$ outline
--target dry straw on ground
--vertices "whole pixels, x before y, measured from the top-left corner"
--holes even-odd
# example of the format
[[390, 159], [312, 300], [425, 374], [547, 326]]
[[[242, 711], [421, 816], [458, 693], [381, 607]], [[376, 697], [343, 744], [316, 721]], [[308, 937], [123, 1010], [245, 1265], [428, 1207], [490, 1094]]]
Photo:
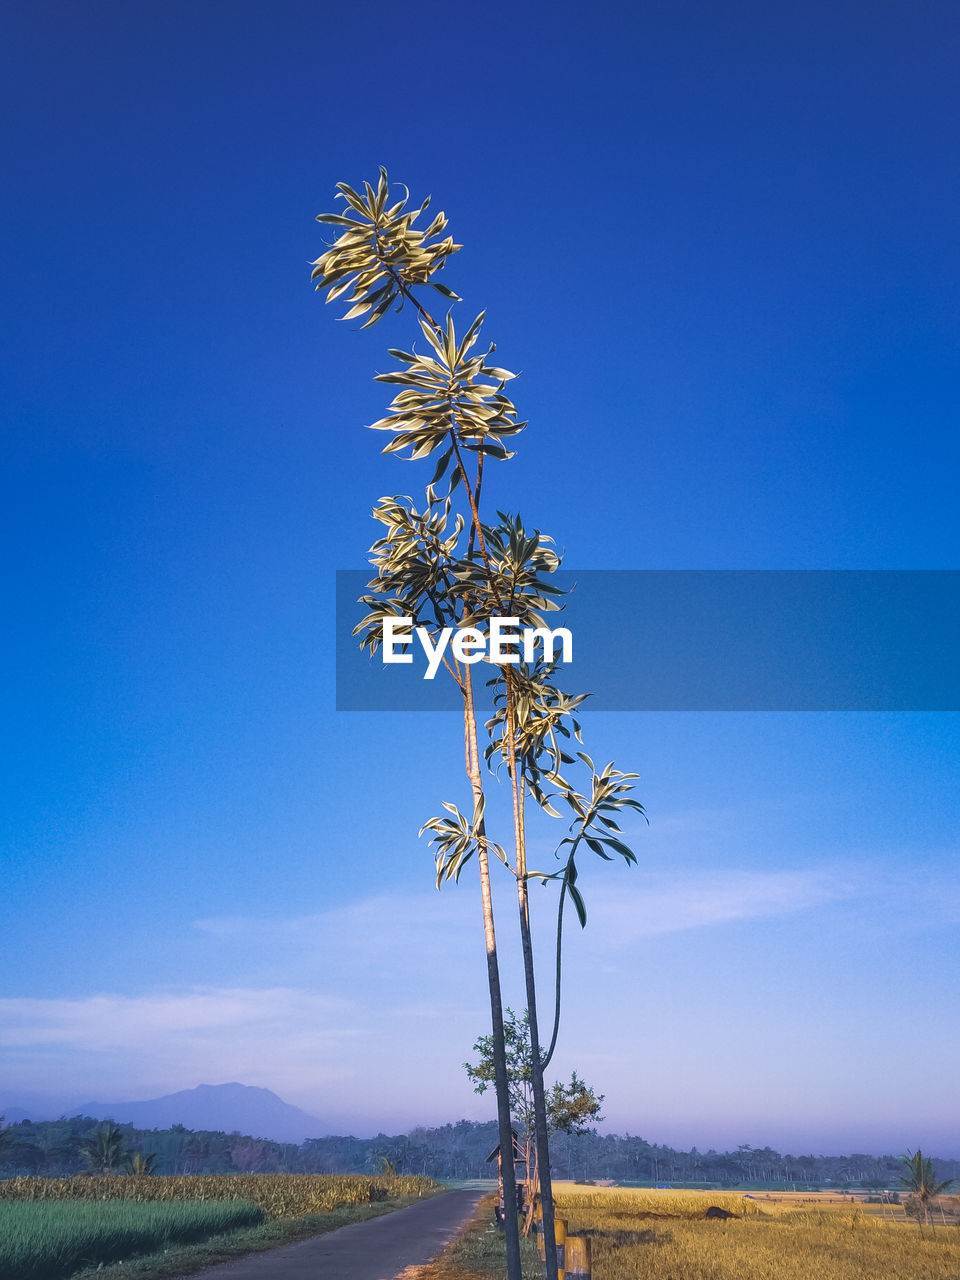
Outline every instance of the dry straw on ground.
[[[817, 1206], [755, 1201], [731, 1193], [558, 1188], [558, 1216], [567, 1220], [569, 1233], [592, 1236], [593, 1280], [726, 1280], [879, 1280], [888, 1277], [898, 1280], [956, 1280], [960, 1274], [960, 1230], [954, 1227], [920, 1231], [912, 1222], [887, 1220], [847, 1201]], [[738, 1215], [730, 1219], [706, 1220], [703, 1214], [712, 1203]]]

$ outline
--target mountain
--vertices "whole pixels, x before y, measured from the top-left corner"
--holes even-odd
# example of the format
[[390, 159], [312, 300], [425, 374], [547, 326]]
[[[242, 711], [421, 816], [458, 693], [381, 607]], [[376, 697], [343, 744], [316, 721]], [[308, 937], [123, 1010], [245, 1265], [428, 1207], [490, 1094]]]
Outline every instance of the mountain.
[[254, 1137], [300, 1144], [305, 1138], [321, 1136], [325, 1130], [323, 1122], [299, 1108], [285, 1102], [269, 1089], [233, 1083], [217, 1085], [203, 1085], [151, 1100], [127, 1102], [87, 1102], [70, 1109], [70, 1114], [84, 1114], [95, 1118], [112, 1119], [118, 1123], [131, 1123], [141, 1129], [166, 1128], [179, 1123], [188, 1128], [240, 1133]]
[[3, 1117], [6, 1124], [15, 1124], [25, 1120], [33, 1120], [38, 1114], [36, 1110], [30, 1110], [20, 1107], [13, 1106], [6, 1108]]

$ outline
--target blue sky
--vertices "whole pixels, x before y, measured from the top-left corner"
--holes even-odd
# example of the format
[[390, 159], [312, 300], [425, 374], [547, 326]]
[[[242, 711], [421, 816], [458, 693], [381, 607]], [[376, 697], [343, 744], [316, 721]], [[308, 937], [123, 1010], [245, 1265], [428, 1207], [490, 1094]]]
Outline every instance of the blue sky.
[[[383, 5], [112, 3], [14, 3], [7, 18], [4, 255], [3, 673], [3, 853], [6, 949], [0, 1039], [7, 1096], [136, 1098], [232, 1078], [272, 1088], [337, 1127], [363, 1132], [492, 1113], [459, 1069], [486, 1023], [482, 944], [475, 882], [437, 896], [420, 822], [464, 792], [454, 716], [334, 711], [334, 569], [362, 567], [376, 498], [423, 484], [361, 427], [383, 414], [386, 347], [411, 343], [408, 313], [363, 334], [338, 323], [307, 283], [336, 181], [372, 178], [378, 165], [447, 212], [462, 250], [446, 268], [467, 319], [482, 308], [529, 428], [489, 496], [555, 536], [574, 569], [956, 569], [957, 11], [948, 3], [650, 4]], [[676, 1144], [960, 1153], [955, 1097], [957, 714], [827, 713], [595, 713], [585, 730], [593, 754], [636, 771], [651, 827], [635, 829], [639, 867], [587, 867], [588, 930], [569, 939], [567, 1016], [556, 1069], [578, 1068], [606, 1096], [609, 1127]], [[522, 1003], [508, 885], [500, 884], [505, 987]]]

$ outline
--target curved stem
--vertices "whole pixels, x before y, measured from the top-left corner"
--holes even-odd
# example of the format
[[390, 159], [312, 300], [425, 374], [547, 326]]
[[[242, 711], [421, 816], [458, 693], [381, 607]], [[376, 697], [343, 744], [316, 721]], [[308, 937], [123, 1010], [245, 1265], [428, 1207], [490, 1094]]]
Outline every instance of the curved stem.
[[[564, 873], [558, 907], [556, 954], [556, 985], [554, 1022], [551, 1043], [543, 1061], [544, 1070], [549, 1063], [554, 1053], [559, 1031], [561, 1007], [561, 973], [563, 908], [569, 880], [569, 875], [579, 843], [583, 837], [585, 826], [581, 825], [581, 830], [571, 848]], [[588, 815], [592, 810], [588, 810]]]
[[557, 927], [555, 981], [556, 986], [555, 997], [555, 1009], [553, 1030], [550, 1044], [543, 1059], [543, 1067], [545, 1071], [553, 1055], [558, 1037], [561, 1008], [561, 978], [563, 910], [567, 887], [567, 879], [565, 875], [563, 880], [559, 899]]

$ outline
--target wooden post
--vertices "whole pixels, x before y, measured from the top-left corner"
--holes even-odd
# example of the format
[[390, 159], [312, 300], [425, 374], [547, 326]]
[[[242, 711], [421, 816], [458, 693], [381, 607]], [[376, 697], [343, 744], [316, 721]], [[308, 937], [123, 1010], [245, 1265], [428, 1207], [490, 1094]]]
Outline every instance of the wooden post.
[[567, 1224], [565, 1220], [557, 1218], [555, 1221], [555, 1233], [558, 1269], [558, 1280], [565, 1280], [565, 1252], [566, 1230]]
[[[557, 1250], [558, 1270], [558, 1280], [565, 1280], [565, 1247], [567, 1238], [566, 1233], [567, 1224], [565, 1220], [557, 1218], [555, 1222], [555, 1237]], [[545, 1262], [546, 1257], [545, 1242], [543, 1230], [542, 1215], [535, 1220], [535, 1227], [537, 1234], [537, 1244], [538, 1252], [541, 1262]]]
[[591, 1241], [589, 1237], [567, 1236], [565, 1242], [565, 1270], [566, 1280], [591, 1280]]

